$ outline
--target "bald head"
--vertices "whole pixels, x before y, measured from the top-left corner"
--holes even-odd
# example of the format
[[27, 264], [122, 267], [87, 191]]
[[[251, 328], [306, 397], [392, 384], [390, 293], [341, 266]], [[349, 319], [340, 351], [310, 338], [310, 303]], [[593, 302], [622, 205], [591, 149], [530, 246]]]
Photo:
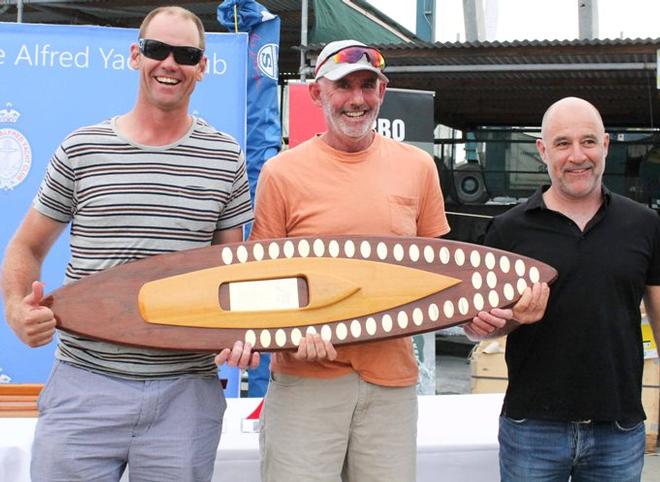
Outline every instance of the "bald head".
[[577, 97], [565, 97], [552, 104], [546, 111], [543, 117], [541, 127], [543, 140], [548, 141], [548, 130], [551, 125], [566, 117], [571, 117], [576, 115], [590, 117], [595, 122], [598, 129], [601, 134], [605, 133], [604, 125], [600, 114], [596, 107], [592, 104], [585, 100]]
[[546, 203], [555, 201], [554, 207], [562, 206], [566, 209], [571, 206], [584, 206], [585, 201], [590, 208], [599, 206], [602, 199], [601, 194], [602, 179], [609, 142], [609, 135], [605, 132], [602, 119], [598, 111], [591, 103], [577, 97], [567, 97], [556, 102], [550, 106], [543, 117], [542, 126], [542, 138], [536, 140], [536, 145], [543, 162], [547, 165], [551, 186], [543, 196]]

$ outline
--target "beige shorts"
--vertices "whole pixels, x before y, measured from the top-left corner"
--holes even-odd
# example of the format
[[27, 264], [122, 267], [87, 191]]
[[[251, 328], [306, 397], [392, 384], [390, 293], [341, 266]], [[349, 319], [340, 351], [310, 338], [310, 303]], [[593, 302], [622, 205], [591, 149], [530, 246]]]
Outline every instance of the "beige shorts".
[[416, 465], [417, 398], [414, 386], [400, 388], [385, 387], [367, 383], [354, 374], [332, 379], [323, 379], [296, 377], [276, 373], [272, 376], [261, 417], [260, 445], [262, 482], [399, 482], [414, 482]]

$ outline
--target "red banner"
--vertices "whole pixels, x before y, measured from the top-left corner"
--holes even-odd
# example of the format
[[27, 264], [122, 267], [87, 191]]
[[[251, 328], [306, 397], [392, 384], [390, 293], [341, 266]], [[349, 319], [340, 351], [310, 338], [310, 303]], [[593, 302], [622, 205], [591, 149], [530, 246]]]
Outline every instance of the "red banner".
[[326, 127], [322, 109], [314, 104], [308, 92], [308, 85], [301, 83], [289, 83], [289, 148], [293, 147], [316, 135], [325, 131]]

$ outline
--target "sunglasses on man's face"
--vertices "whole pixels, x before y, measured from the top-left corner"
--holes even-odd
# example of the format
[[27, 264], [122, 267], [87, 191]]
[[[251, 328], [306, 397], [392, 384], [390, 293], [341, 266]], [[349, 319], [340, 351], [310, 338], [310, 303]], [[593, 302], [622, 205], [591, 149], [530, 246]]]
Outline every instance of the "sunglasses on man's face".
[[196, 47], [188, 46], [173, 46], [156, 40], [140, 38], [138, 43], [140, 52], [146, 57], [151, 59], [160, 61], [164, 60], [172, 53], [176, 62], [181, 65], [196, 65], [201, 61], [203, 54], [203, 50]]
[[376, 49], [368, 47], [355, 46], [353, 47], [348, 47], [339, 51], [328, 57], [315, 69], [317, 73], [326, 62], [332, 62], [336, 64], [345, 63], [356, 63], [365, 56], [370, 64], [380, 70], [383, 70], [385, 66], [385, 61], [383, 55]]

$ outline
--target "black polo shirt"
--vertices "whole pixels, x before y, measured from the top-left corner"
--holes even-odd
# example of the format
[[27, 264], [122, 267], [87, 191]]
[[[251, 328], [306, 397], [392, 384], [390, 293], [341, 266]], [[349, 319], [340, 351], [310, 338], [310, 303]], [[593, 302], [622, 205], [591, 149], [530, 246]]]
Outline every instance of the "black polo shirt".
[[537, 323], [521, 326], [508, 335], [506, 351], [509, 381], [502, 414], [516, 419], [527, 418], [562, 421], [584, 420], [637, 422], [645, 418], [641, 402], [641, 384], [643, 364], [640, 319], [640, 302], [647, 285], [660, 285], [660, 217], [651, 209], [604, 189], [604, 203], [582, 233], [571, 219], [545, 206], [542, 196], [545, 186], [524, 203], [495, 218], [486, 233], [485, 244], [535, 258], [556, 268], [560, 275], [551, 287], [548, 307], [544, 318]]

